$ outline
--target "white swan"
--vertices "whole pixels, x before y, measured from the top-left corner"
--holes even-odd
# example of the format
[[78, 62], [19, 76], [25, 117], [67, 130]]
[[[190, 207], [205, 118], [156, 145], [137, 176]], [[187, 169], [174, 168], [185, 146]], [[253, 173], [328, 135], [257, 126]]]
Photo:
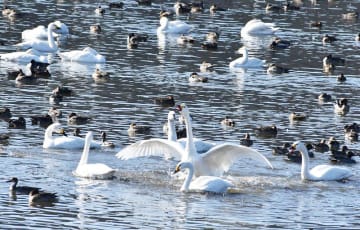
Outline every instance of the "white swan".
[[230, 168], [235, 161], [244, 156], [247, 156], [265, 163], [272, 167], [271, 163], [267, 159], [267, 158], [257, 151], [248, 147], [230, 143], [225, 143], [217, 145], [205, 153], [199, 155], [196, 149], [192, 132], [192, 127], [188, 107], [184, 104], [180, 104], [179, 109], [185, 118], [187, 136], [187, 140], [185, 149], [179, 143], [162, 139], [153, 139], [137, 142], [129, 146], [118, 152], [116, 156], [124, 160], [144, 156], [158, 156], [173, 157], [177, 158], [181, 157], [181, 161], [190, 162], [194, 165], [194, 173], [196, 177], [204, 175], [213, 176], [220, 176]]
[[175, 169], [174, 173], [176, 173], [183, 169], [188, 169], [188, 173], [184, 182], [180, 190], [180, 191], [185, 192], [193, 191], [194, 192], [204, 192], [219, 193], [223, 194], [226, 193], [229, 187], [234, 187], [233, 183], [227, 180], [223, 179], [219, 177], [211, 176], [201, 176], [197, 177], [192, 180], [194, 173], [194, 168], [192, 163], [190, 162], [182, 162], [178, 163]]
[[88, 162], [88, 158], [91, 142], [93, 139], [93, 134], [91, 131], [86, 134], [84, 147], [82, 155], [78, 165], [76, 169], [73, 173], [75, 176], [93, 179], [109, 179], [113, 178], [114, 174], [117, 170], [113, 169], [106, 165], [101, 163], [96, 163], [90, 164], [86, 162]]
[[247, 35], [268, 35], [272, 34], [280, 28], [274, 26], [276, 25], [273, 23], [265, 23], [262, 21], [258, 19], [253, 19], [249, 21], [245, 24], [245, 25], [241, 30], [241, 36], [243, 37]]
[[[52, 133], [61, 128], [61, 124], [59, 123], [54, 123], [49, 126], [48, 127], [45, 132], [43, 144], [43, 148], [62, 149], [82, 149], [84, 146], [85, 142], [84, 138], [83, 138], [76, 136], [53, 136]], [[101, 147], [101, 143], [93, 141], [91, 141], [90, 147], [93, 148], [99, 148]]]
[[49, 61], [47, 56], [41, 56], [41, 54], [37, 51], [33, 49], [30, 49], [26, 51], [20, 51], [2, 54], [0, 54], [0, 59], [6, 61], [16, 62], [23, 63], [30, 63], [32, 59], [33, 60], [37, 62], [39, 62], [48, 63]]
[[[41, 25], [38, 26], [32, 29], [28, 29], [23, 31], [21, 35], [22, 35], [22, 40], [24, 41], [28, 41], [37, 39], [40, 40], [44, 40], [48, 39], [48, 30], [45, 26]], [[69, 30], [67, 26], [63, 23], [60, 21], [56, 21], [53, 23], [55, 23], [57, 27], [55, 31], [53, 31], [54, 38], [55, 37], [56, 37], [69, 34]]]
[[229, 65], [230, 68], [259, 68], [264, 67], [266, 61], [253, 57], [249, 57], [248, 54], [246, 47], [240, 47], [237, 52], [243, 55], [240, 57], [230, 62]]
[[53, 30], [56, 30], [54, 29], [58, 28], [55, 22], [51, 22], [53, 23], [49, 23], [47, 31], [48, 40], [46, 41], [37, 39], [33, 40], [25, 41], [14, 45], [17, 47], [21, 49], [27, 49], [31, 48], [36, 50], [40, 52], [53, 53], [57, 51], [58, 50], [58, 46], [55, 41], [54, 39]]
[[58, 54], [63, 62], [70, 62], [89, 63], [105, 63], [105, 57], [97, 52], [97, 51], [89, 47], [87, 47], [82, 50], [77, 50], [65, 52], [58, 53]]
[[161, 17], [160, 20], [160, 25], [157, 30], [157, 33], [179, 34], [185, 34], [189, 32], [193, 29], [193, 26], [190, 25], [184, 22], [179, 20], [171, 21], [166, 17]]
[[327, 165], [320, 165], [316, 166], [310, 170], [309, 169], [309, 157], [308, 152], [306, 147], [302, 142], [298, 141], [292, 145], [292, 148], [300, 152], [302, 156], [301, 175], [301, 179], [304, 180], [320, 181], [322, 180], [326, 181], [337, 180], [342, 180], [352, 176], [352, 172], [348, 169], [343, 167]]

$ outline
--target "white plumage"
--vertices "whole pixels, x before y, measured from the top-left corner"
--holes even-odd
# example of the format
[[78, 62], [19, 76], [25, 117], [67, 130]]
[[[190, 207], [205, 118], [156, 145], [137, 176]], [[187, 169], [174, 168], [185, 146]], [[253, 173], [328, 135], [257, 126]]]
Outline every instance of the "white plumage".
[[241, 47], [240, 49], [239, 47], [238, 53], [242, 54], [242, 57], [240, 57], [230, 62], [229, 65], [230, 68], [259, 68], [264, 67], [266, 61], [258, 58], [253, 57], [249, 57], [246, 47]]
[[87, 47], [82, 50], [77, 50], [65, 52], [62, 52], [58, 53], [62, 61], [66, 62], [70, 62], [89, 63], [105, 63], [105, 57], [97, 52], [97, 51], [89, 47]]
[[272, 34], [280, 28], [274, 26], [276, 25], [273, 23], [265, 23], [262, 21], [258, 19], [253, 19], [249, 21], [245, 24], [245, 25], [241, 30], [241, 36], [243, 37], [247, 35], [268, 35]]
[[193, 28], [194, 27], [184, 22], [179, 20], [171, 21], [166, 17], [161, 17], [160, 20], [160, 25], [157, 30], [158, 33], [178, 34], [185, 34], [190, 32]]

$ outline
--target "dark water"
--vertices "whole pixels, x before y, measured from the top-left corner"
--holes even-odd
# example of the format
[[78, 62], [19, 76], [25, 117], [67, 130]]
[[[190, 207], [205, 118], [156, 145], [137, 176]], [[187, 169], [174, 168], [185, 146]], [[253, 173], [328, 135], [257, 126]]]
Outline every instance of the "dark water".
[[[62, 63], [57, 55], [52, 58], [50, 79], [40, 79], [35, 85], [18, 85], [7, 77], [6, 69], [20, 67], [15, 63], [0, 62], [1, 82], [1, 106], [10, 108], [14, 117], [25, 116], [27, 123], [26, 130], [8, 129], [6, 122], [0, 121], [0, 132], [10, 136], [9, 142], [1, 144], [2, 181], [17, 175], [21, 184], [37, 186], [49, 191], [58, 193], [60, 200], [55, 206], [43, 208], [29, 206], [27, 196], [19, 196], [15, 199], [8, 196], [8, 183], [0, 185], [1, 228], [67, 228], [93, 229], [128, 228], [165, 228], [186, 229], [213, 228], [217, 229], [262, 228], [356, 228], [359, 224], [359, 164], [347, 165], [356, 175], [348, 182], [300, 182], [300, 165], [284, 161], [283, 157], [271, 155], [271, 147], [298, 140], [313, 142], [332, 136], [354, 149], [360, 149], [359, 142], [352, 143], [344, 139], [343, 125], [359, 121], [359, 51], [354, 37], [359, 31], [359, 20], [343, 20], [342, 13], [359, 10], [359, 1], [303, 1], [300, 11], [265, 13], [265, 1], [217, 1], [218, 5], [230, 9], [211, 15], [208, 9], [211, 2], [205, 1], [206, 10], [202, 13], [177, 16], [195, 27], [191, 34], [197, 41], [194, 45], [180, 46], [172, 36], [163, 41], [156, 36], [160, 8], [172, 9], [173, 1], [154, 1], [151, 6], [140, 6], [134, 1], [124, 1], [124, 9], [108, 9], [103, 17], [93, 14], [97, 5], [92, 1], [8, 1], [9, 6], [22, 12], [23, 16], [10, 21], [7, 17], [0, 17], [1, 38], [6, 44], [0, 47], [0, 53], [16, 51], [11, 45], [21, 41], [21, 31], [59, 19], [69, 27], [71, 36], [60, 44], [62, 52], [91, 46], [106, 57], [107, 61], [102, 69], [111, 73], [111, 80], [105, 83], [95, 83], [91, 76], [96, 67]], [[169, 111], [154, 104], [153, 98], [173, 94], [177, 103], [185, 102], [190, 108], [193, 119], [195, 136], [206, 140], [237, 143], [248, 131], [255, 141], [253, 147], [269, 158], [276, 169], [271, 170], [249, 160], [237, 161], [227, 176], [235, 182], [239, 193], [216, 196], [197, 194], [184, 194], [179, 191], [181, 182], [172, 180], [170, 174], [177, 162], [149, 158], [126, 161], [119, 160], [115, 156], [122, 146], [148, 137], [165, 137], [161, 129]], [[43, 150], [42, 145], [44, 129], [30, 123], [30, 116], [45, 114], [51, 106], [48, 100], [50, 93], [59, 83], [74, 89], [76, 96], [66, 97], [60, 105], [65, 117], [60, 120], [69, 131], [75, 127], [66, 124], [66, 116], [71, 112], [92, 116], [90, 124], [79, 126], [83, 134], [92, 129], [98, 139], [101, 130], [107, 131], [109, 139], [118, 146], [114, 149], [92, 150], [90, 162], [101, 162], [118, 169], [117, 179], [109, 181], [94, 181], [75, 178], [72, 174], [79, 159], [80, 151]], [[276, 24], [280, 29], [276, 36], [290, 40], [292, 44], [289, 49], [272, 51], [268, 47], [275, 35], [248, 39], [240, 37], [240, 30], [247, 21], [255, 17]], [[268, 75], [265, 69], [229, 71], [228, 63], [239, 55], [234, 52], [243, 45], [248, 47], [250, 55], [290, 68], [290, 74]], [[349, 98], [350, 112], [345, 116], [335, 115], [332, 103], [319, 104], [317, 97], [322, 92], [330, 93], [334, 98]], [[199, 71], [199, 65], [204, 59], [216, 65], [215, 72], [202, 73], [210, 78], [208, 83], [195, 84], [187, 82], [190, 73]], [[322, 58], [329, 53], [346, 58], [346, 65], [337, 67], [333, 75], [322, 72]], [[217, 29], [221, 31], [218, 49], [213, 51], [204, 50], [199, 46], [207, 33]], [[276, 138], [262, 139], [254, 135], [254, 127], [276, 124], [280, 132]], [[126, 132], [130, 122], [152, 126], [151, 135], [130, 138]], [[149, 41], [140, 44], [137, 49], [127, 49], [126, 38], [129, 32], [148, 33]], [[288, 117], [291, 111], [304, 112], [310, 117], [304, 122], [290, 123]], [[236, 120], [236, 127], [229, 129], [221, 128], [220, 121], [227, 115]], [[311, 159], [311, 165], [329, 163], [327, 154], [315, 153], [315, 158]], [[324, 34], [336, 35], [339, 40], [331, 44], [322, 44], [321, 39]], [[97, 23], [101, 25], [103, 31], [97, 35], [90, 33], [89, 26]], [[320, 20], [324, 24], [321, 30], [309, 26], [310, 21]], [[336, 78], [342, 71], [348, 79], [345, 83], [338, 83]]]

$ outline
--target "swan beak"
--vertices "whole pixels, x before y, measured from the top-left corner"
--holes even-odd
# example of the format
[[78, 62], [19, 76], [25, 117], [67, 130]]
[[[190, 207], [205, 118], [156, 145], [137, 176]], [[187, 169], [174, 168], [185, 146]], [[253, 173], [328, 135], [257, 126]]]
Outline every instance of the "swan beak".
[[173, 173], [174, 174], [178, 173], [181, 169], [180, 165], [177, 165]]
[[59, 134], [61, 134], [65, 136], [67, 136], [66, 132], [65, 132], [64, 128], [62, 128], [59, 130]]

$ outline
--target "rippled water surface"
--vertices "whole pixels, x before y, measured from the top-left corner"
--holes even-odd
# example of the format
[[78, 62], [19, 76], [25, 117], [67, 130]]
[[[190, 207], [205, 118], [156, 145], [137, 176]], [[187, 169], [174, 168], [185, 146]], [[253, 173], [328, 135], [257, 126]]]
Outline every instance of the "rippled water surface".
[[[343, 20], [342, 13], [359, 10], [359, 1], [300, 1], [301, 10], [275, 13], [265, 12], [265, 1], [213, 1], [229, 10], [210, 14], [208, 9], [212, 1], [205, 1], [205, 9], [202, 13], [174, 16], [195, 26], [191, 34], [196, 40], [195, 44], [183, 46], [176, 44], [176, 37], [158, 37], [156, 31], [160, 8], [171, 9], [175, 1], [153, 1], [152, 6], [140, 5], [135, 1], [124, 1], [123, 9], [107, 9], [103, 17], [95, 15], [96, 4], [92, 1], [8, 1], [8, 6], [22, 12], [22, 16], [10, 21], [7, 17], [0, 17], [0, 37], [6, 45], [0, 47], [0, 53], [16, 51], [12, 45], [21, 41], [21, 31], [59, 19], [70, 28], [70, 37], [60, 43], [62, 52], [91, 46], [106, 57], [107, 63], [100, 68], [111, 73], [111, 79], [104, 83], [95, 83], [91, 76], [96, 67], [62, 63], [57, 55], [51, 56], [50, 79], [41, 79], [34, 85], [19, 85], [7, 78], [7, 70], [24, 66], [14, 63], [0, 62], [0, 106], [10, 108], [14, 117], [24, 116], [27, 122], [27, 129], [9, 129], [5, 121], [0, 121], [0, 132], [10, 136], [9, 140], [0, 144], [1, 152], [0, 229], [56, 228], [106, 229], [123, 228], [176, 229], [244, 229], [275, 228], [295, 229], [318, 228], [356, 228], [360, 225], [359, 216], [359, 164], [346, 165], [356, 174], [349, 182], [301, 182], [300, 177], [300, 164], [286, 162], [283, 157], [272, 155], [272, 147], [299, 140], [314, 142], [334, 136], [352, 149], [360, 149], [358, 142], [351, 143], [344, 138], [343, 125], [359, 121], [359, 50], [354, 37], [359, 33], [359, 20]], [[179, 192], [181, 181], [173, 179], [171, 174], [177, 162], [154, 158], [145, 158], [123, 161], [114, 156], [125, 145], [149, 137], [165, 137], [162, 128], [169, 111], [154, 104], [154, 97], [174, 95], [177, 103], [185, 102], [189, 106], [193, 119], [194, 135], [206, 140], [237, 143], [248, 131], [254, 140], [253, 147], [270, 159], [276, 169], [271, 170], [248, 159], [236, 162], [226, 176], [236, 184], [236, 192], [221, 196]], [[61, 83], [75, 91], [75, 95], [64, 99], [59, 106], [65, 114], [61, 122], [69, 132], [75, 127], [66, 124], [66, 115], [73, 112], [93, 117], [89, 124], [79, 126], [83, 134], [92, 129], [97, 139], [102, 129], [116, 145], [116, 149], [91, 150], [90, 161], [105, 163], [118, 170], [115, 180], [99, 181], [75, 178], [72, 174], [80, 157], [81, 151], [58, 150], [46, 150], [42, 148], [44, 128], [31, 124], [29, 116], [45, 114], [51, 106], [48, 99], [52, 90]], [[20, 184], [36, 186], [58, 194], [60, 199], [53, 207], [29, 207], [27, 196], [9, 197], [6, 180], [15, 176], [20, 179]], [[291, 41], [290, 49], [272, 50], [267, 47], [275, 36], [240, 38], [240, 28], [253, 17], [272, 22], [281, 28], [275, 35]], [[230, 71], [228, 63], [239, 55], [234, 52], [241, 46], [248, 47], [250, 55], [290, 68], [290, 73], [279, 75], [268, 75], [264, 69]], [[322, 92], [330, 93], [335, 98], [349, 98], [350, 112], [344, 116], [335, 115], [332, 103], [319, 104], [317, 97]], [[203, 59], [216, 65], [215, 71], [201, 74], [209, 76], [209, 82], [196, 84], [187, 82], [191, 72], [199, 72], [199, 66]], [[329, 53], [346, 58], [346, 65], [337, 67], [332, 74], [323, 73], [322, 58]], [[200, 45], [208, 32], [218, 29], [221, 33], [217, 50], [203, 50]], [[276, 124], [279, 130], [276, 138], [264, 139], [256, 136], [254, 130], [257, 126]], [[138, 49], [128, 49], [125, 38], [132, 32], [149, 34], [149, 41], [140, 43]], [[129, 137], [127, 131], [130, 122], [151, 126], [151, 134]], [[291, 111], [304, 112], [309, 116], [305, 122], [290, 123], [288, 117]], [[219, 123], [227, 114], [237, 122], [235, 128], [225, 129]], [[316, 153], [310, 164], [329, 163], [327, 153]], [[339, 40], [331, 44], [322, 44], [321, 39], [324, 34], [336, 35]], [[99, 34], [90, 34], [89, 25], [100, 24], [103, 31]], [[311, 28], [309, 23], [318, 20], [323, 22], [323, 29]], [[336, 78], [342, 71], [348, 79], [345, 83], [338, 83]]]

